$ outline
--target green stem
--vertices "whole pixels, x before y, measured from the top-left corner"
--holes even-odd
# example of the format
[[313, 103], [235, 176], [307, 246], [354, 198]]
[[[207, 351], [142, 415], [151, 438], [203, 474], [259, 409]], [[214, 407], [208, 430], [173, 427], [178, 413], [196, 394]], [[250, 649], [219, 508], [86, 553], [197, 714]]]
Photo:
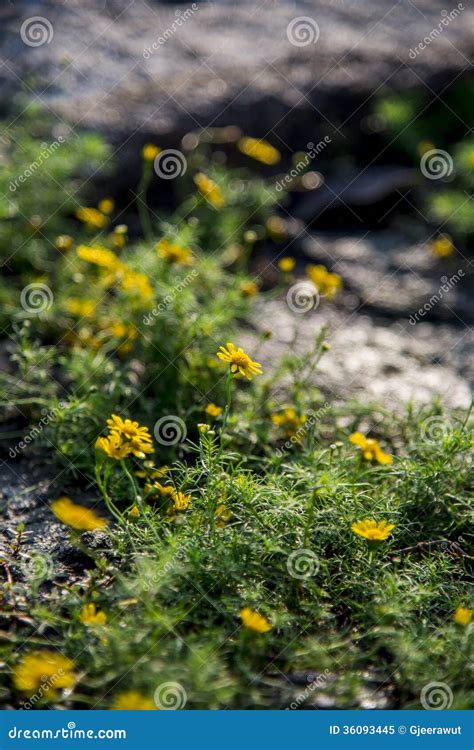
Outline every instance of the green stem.
[[106, 471], [104, 474], [104, 480], [102, 481], [100, 474], [100, 465], [96, 463], [95, 470], [95, 476], [97, 484], [102, 495], [107, 508], [112, 515], [121, 523], [125, 523], [125, 519], [119, 509], [117, 508], [108, 494], [107, 489], [107, 480], [109, 472]]
[[223, 447], [223, 438], [227, 425], [231, 404], [232, 393], [231, 392], [232, 381], [234, 377], [233, 373], [230, 370], [226, 380], [226, 403], [224, 411], [221, 429], [220, 434], [220, 445], [219, 450], [217, 456], [217, 462], [219, 462], [221, 458]]

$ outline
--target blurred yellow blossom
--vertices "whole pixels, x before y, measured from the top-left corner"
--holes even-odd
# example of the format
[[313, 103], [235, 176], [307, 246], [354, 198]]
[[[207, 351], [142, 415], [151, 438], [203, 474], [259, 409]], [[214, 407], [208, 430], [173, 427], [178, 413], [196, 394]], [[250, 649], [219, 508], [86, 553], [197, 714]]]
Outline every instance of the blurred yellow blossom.
[[240, 617], [244, 626], [248, 629], [258, 633], [265, 633], [270, 631], [272, 627], [270, 622], [262, 615], [248, 607], [244, 607], [240, 612]]
[[13, 671], [13, 681], [16, 688], [20, 691], [30, 695], [38, 691], [50, 700], [54, 700], [57, 696], [58, 689], [71, 688], [77, 679], [73, 671], [75, 666], [73, 661], [55, 651], [42, 650], [31, 652], [25, 655]]
[[193, 264], [193, 255], [191, 250], [164, 239], [157, 244], [156, 248], [158, 256], [169, 263], [174, 263], [188, 266]]
[[306, 268], [307, 275], [317, 289], [318, 293], [332, 300], [342, 286], [342, 278], [337, 274], [329, 272], [325, 266], [321, 265], [309, 264]]
[[273, 215], [268, 218], [266, 222], [266, 227], [268, 235], [270, 236], [272, 240], [278, 243], [282, 242], [286, 239], [287, 235], [287, 231], [285, 223], [281, 217], [276, 215]]
[[393, 457], [382, 450], [379, 443], [376, 439], [368, 438], [360, 432], [354, 432], [349, 437], [350, 442], [359, 447], [365, 460], [371, 461], [374, 460], [381, 464], [391, 464], [393, 461]]
[[107, 622], [107, 617], [106, 613], [97, 609], [95, 603], [85, 603], [82, 608], [79, 616], [81, 621], [87, 626], [100, 625], [105, 625]]
[[65, 307], [67, 311], [76, 317], [93, 317], [96, 309], [96, 302], [93, 300], [87, 299], [69, 298], [65, 303]]
[[118, 270], [123, 266], [115, 253], [111, 250], [98, 245], [92, 246], [80, 245], [77, 249], [77, 253], [78, 257], [85, 261], [110, 270]]
[[114, 209], [115, 205], [115, 203], [113, 199], [109, 198], [105, 198], [100, 201], [98, 205], [98, 209], [104, 214], [107, 215], [111, 214]]
[[211, 402], [207, 405], [205, 409], [205, 413], [212, 417], [216, 418], [219, 417], [223, 410], [222, 407], [219, 406]]
[[454, 245], [450, 236], [446, 234], [443, 234], [431, 242], [431, 248], [433, 253], [438, 257], [442, 258], [451, 256], [455, 251]]
[[473, 619], [474, 611], [471, 609], [462, 606], [457, 608], [453, 616], [454, 621], [458, 624], [465, 626], [469, 625]]
[[130, 690], [121, 693], [116, 696], [111, 707], [112, 710], [158, 710], [152, 699], [145, 696], [139, 692], [134, 690]]
[[153, 144], [148, 143], [144, 145], [141, 152], [143, 159], [147, 162], [152, 162], [161, 151], [161, 148]]
[[278, 163], [281, 158], [280, 152], [270, 144], [267, 141], [250, 137], [244, 137], [239, 140], [237, 145], [239, 150], [244, 154], [258, 161], [267, 165], [273, 165]]
[[93, 531], [106, 528], [109, 525], [107, 520], [98, 516], [93, 510], [76, 504], [67, 496], [63, 496], [51, 503], [51, 509], [58, 519], [72, 528], [81, 531]]
[[221, 208], [225, 205], [223, 197], [219, 187], [213, 180], [203, 173], [199, 172], [194, 176], [194, 181], [201, 195], [212, 205], [216, 208]]
[[288, 407], [281, 412], [270, 415], [273, 423], [284, 430], [286, 436], [289, 437], [294, 436], [297, 432], [307, 421], [307, 417], [304, 415], [299, 416], [294, 408]]
[[278, 269], [284, 273], [289, 273], [293, 271], [295, 267], [296, 263], [295, 259], [288, 257], [282, 257], [278, 262]]
[[85, 224], [88, 229], [93, 230], [100, 230], [107, 226], [109, 220], [100, 210], [90, 207], [81, 207], [76, 210], [76, 217]]

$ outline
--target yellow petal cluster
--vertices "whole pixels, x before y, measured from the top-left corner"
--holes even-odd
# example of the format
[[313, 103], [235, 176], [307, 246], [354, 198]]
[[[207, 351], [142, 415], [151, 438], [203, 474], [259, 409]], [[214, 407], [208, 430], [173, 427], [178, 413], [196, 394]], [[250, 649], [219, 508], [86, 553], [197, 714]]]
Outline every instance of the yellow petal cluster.
[[294, 436], [301, 427], [306, 423], [307, 419], [306, 415], [298, 415], [295, 409], [291, 407], [287, 407], [281, 412], [272, 414], [271, 417], [272, 423], [283, 429], [287, 437]]
[[194, 181], [200, 194], [212, 205], [216, 208], [222, 208], [225, 204], [220, 188], [213, 180], [203, 173], [199, 172], [194, 176]]
[[257, 633], [265, 633], [270, 631], [272, 627], [270, 622], [262, 615], [248, 607], [244, 607], [240, 612], [240, 617], [245, 628]]
[[119, 415], [112, 414], [107, 421], [107, 425], [109, 429], [109, 435], [105, 437], [99, 437], [96, 442], [96, 447], [103, 452], [110, 458], [118, 460], [122, 459], [130, 455], [134, 455], [138, 458], [145, 458], [145, 454], [153, 452], [152, 438], [147, 427], [140, 426], [138, 422], [127, 419], [122, 419]]
[[83, 506], [76, 504], [67, 496], [63, 496], [51, 503], [51, 510], [58, 519], [72, 528], [79, 531], [93, 531], [103, 529], [107, 527], [108, 523], [106, 519], [100, 517], [92, 510]]
[[163, 238], [156, 246], [157, 253], [160, 258], [171, 264], [175, 263], [175, 264], [188, 266], [193, 264], [193, 255], [191, 250], [175, 243], [173, 243]]
[[101, 625], [105, 625], [107, 622], [107, 616], [105, 612], [97, 610], [95, 603], [85, 603], [82, 608], [79, 616], [81, 621], [88, 626]]
[[14, 670], [13, 675], [13, 681], [16, 688], [20, 691], [30, 695], [37, 692], [51, 700], [55, 698], [59, 689], [72, 687], [77, 679], [74, 673], [74, 662], [57, 652], [46, 650], [30, 652], [24, 656]]
[[251, 380], [254, 376], [262, 374], [262, 365], [254, 361], [246, 354], [242, 348], [236, 348], [234, 344], [229, 341], [225, 347], [221, 345], [220, 349], [217, 353], [217, 357], [230, 365], [230, 369], [233, 374], [239, 373], [249, 380]]
[[269, 143], [267, 141], [250, 137], [244, 137], [239, 140], [237, 145], [239, 150], [244, 154], [258, 161], [267, 165], [273, 165], [278, 163], [281, 158], [280, 152]]
[[366, 437], [360, 432], [354, 432], [349, 437], [350, 442], [358, 446], [360, 449], [365, 460], [370, 461], [374, 460], [383, 465], [391, 464], [393, 461], [393, 457], [382, 450], [379, 443], [376, 439]]
[[139, 692], [134, 690], [128, 690], [130, 691], [125, 691], [117, 695], [111, 707], [112, 710], [158, 710], [152, 699], [145, 696]]
[[338, 274], [332, 273], [323, 265], [309, 264], [306, 268], [306, 272], [308, 277], [316, 287], [319, 294], [329, 299], [333, 299], [342, 286], [342, 279]]
[[370, 541], [384, 541], [390, 536], [393, 529], [395, 528], [395, 524], [390, 524], [384, 520], [378, 522], [372, 519], [363, 519], [352, 524], [351, 527], [352, 531], [359, 536]]
[[460, 606], [456, 610], [453, 616], [454, 621], [458, 624], [465, 626], [469, 625], [472, 621], [474, 616], [474, 611], [468, 608]]

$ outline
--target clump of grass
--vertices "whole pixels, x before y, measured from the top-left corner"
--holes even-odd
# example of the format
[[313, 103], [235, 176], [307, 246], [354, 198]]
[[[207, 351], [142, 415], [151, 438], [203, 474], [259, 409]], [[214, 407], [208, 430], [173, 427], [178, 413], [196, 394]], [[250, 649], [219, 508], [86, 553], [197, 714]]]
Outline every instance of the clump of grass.
[[[45, 223], [44, 257], [36, 266], [28, 249], [13, 288], [2, 287], [13, 317], [11, 369], [1, 379], [5, 414], [21, 434], [46, 411], [50, 417], [35, 436], [34, 447], [95, 492], [96, 505], [84, 509], [75, 497], [51, 497], [51, 518], [69, 529], [70, 544], [87, 560], [83, 577], [62, 583], [41, 568], [33, 577], [18, 573], [25, 550], [23, 527], [8, 542], [1, 560], [6, 582], [1, 613], [9, 628], [0, 652], [8, 672], [2, 695], [6, 706], [101, 708], [152, 708], [170, 700], [177, 708], [284, 707], [291, 703], [285, 675], [298, 671], [317, 673], [338, 706], [356, 707], [369, 678], [391, 687], [393, 705], [420, 708], [420, 691], [431, 682], [445, 682], [453, 696], [453, 708], [467, 708], [471, 689], [465, 664], [472, 617], [468, 574], [472, 566], [469, 500], [471, 493], [469, 415], [445, 414], [439, 406], [390, 415], [374, 405], [331, 402], [313, 385], [318, 363], [327, 348], [323, 331], [315, 342], [313, 355], [302, 360], [290, 350], [278, 370], [271, 372], [256, 351], [247, 352], [239, 346], [239, 333], [250, 312], [260, 281], [249, 272], [248, 260], [273, 211], [272, 189], [246, 171], [214, 167], [205, 149], [191, 156], [189, 172], [205, 173], [207, 179], [183, 183], [184, 200], [173, 216], [158, 221], [145, 202], [139, 207], [146, 239], [129, 240], [120, 212], [108, 198], [78, 213], [74, 201], [50, 231]], [[51, 292], [40, 312], [19, 301], [21, 289], [39, 282]], [[317, 266], [317, 278], [329, 283], [326, 305], [340, 288], [340, 279]], [[280, 292], [292, 281], [292, 263], [280, 270]], [[62, 168], [73, 178], [75, 163], [64, 148]], [[146, 195], [151, 171], [143, 155], [142, 189]]]

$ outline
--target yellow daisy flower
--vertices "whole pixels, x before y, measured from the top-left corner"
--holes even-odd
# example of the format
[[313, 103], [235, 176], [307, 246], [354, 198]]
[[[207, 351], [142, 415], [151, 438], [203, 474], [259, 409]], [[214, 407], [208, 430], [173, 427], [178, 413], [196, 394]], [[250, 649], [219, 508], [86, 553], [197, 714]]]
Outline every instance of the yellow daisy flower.
[[82, 608], [79, 617], [82, 622], [87, 626], [100, 625], [106, 625], [107, 621], [107, 617], [106, 613], [102, 611], [98, 611], [94, 603], [85, 603]]
[[98, 205], [98, 209], [104, 214], [107, 215], [111, 214], [114, 209], [115, 205], [115, 203], [113, 199], [109, 198], [105, 198], [100, 201]]
[[329, 272], [325, 266], [321, 265], [310, 264], [306, 267], [306, 271], [309, 278], [313, 283], [321, 295], [326, 297], [329, 299], [333, 299], [342, 286], [342, 278], [337, 274]]
[[258, 161], [267, 165], [273, 165], [278, 163], [281, 158], [280, 152], [265, 140], [248, 137], [243, 137], [238, 142], [237, 147], [242, 153]]
[[376, 439], [368, 438], [360, 432], [354, 432], [349, 437], [350, 442], [351, 442], [359, 447], [365, 460], [370, 461], [374, 460], [381, 464], [386, 465], [393, 463], [393, 457], [382, 450], [379, 443]]
[[107, 425], [112, 435], [116, 435], [125, 441], [131, 452], [138, 458], [145, 458], [144, 454], [153, 452], [152, 439], [147, 427], [140, 426], [138, 422], [127, 419], [124, 420], [117, 415], [113, 414], [107, 421]]
[[234, 373], [239, 373], [249, 380], [251, 380], [254, 376], [262, 374], [262, 365], [254, 361], [244, 352], [242, 348], [236, 348], [234, 344], [229, 341], [225, 347], [222, 345], [217, 353], [217, 357], [223, 361], [229, 363], [231, 372]]
[[143, 159], [147, 162], [153, 162], [156, 157], [161, 152], [161, 148], [153, 144], [148, 144], [144, 145], [141, 152]]
[[191, 495], [187, 495], [181, 492], [175, 492], [172, 497], [174, 504], [175, 509], [179, 511], [183, 511], [188, 508], [191, 500]]
[[219, 187], [213, 180], [203, 173], [199, 172], [194, 176], [194, 181], [201, 195], [212, 205], [216, 208], [222, 208], [224, 205], [224, 200]]
[[282, 412], [273, 414], [271, 417], [272, 422], [277, 426], [282, 428], [287, 436], [290, 437], [296, 434], [299, 428], [301, 428], [306, 422], [308, 418], [304, 415], [298, 416], [294, 408], [285, 408]]
[[271, 623], [262, 615], [248, 607], [244, 607], [240, 612], [240, 617], [244, 626], [244, 627], [257, 633], [265, 633], [270, 631], [272, 627]]
[[95, 444], [96, 448], [106, 454], [110, 458], [120, 460], [129, 456], [132, 451], [129, 443], [124, 443], [119, 435], [115, 433], [111, 433], [108, 437], [98, 437]]
[[116, 696], [111, 708], [113, 710], [158, 710], [152, 699], [145, 696], [139, 692], [134, 690], [130, 690], [121, 693]]
[[72, 528], [81, 531], [92, 531], [108, 527], [108, 521], [96, 515], [94, 511], [85, 507], [75, 504], [68, 496], [63, 496], [51, 503], [51, 509], [58, 519]]
[[77, 254], [79, 258], [88, 262], [109, 270], [116, 271], [121, 269], [122, 265], [117, 256], [113, 251], [98, 245], [96, 246], [79, 245], [77, 249]]
[[239, 287], [240, 294], [244, 297], [252, 297], [258, 294], [258, 285], [254, 282], [250, 281], [248, 282], [242, 282]]
[[214, 418], [216, 418], [220, 416], [223, 410], [222, 407], [219, 406], [211, 402], [206, 406], [205, 411], [206, 414]]
[[289, 257], [282, 257], [278, 262], [278, 269], [284, 273], [289, 273], [293, 271], [297, 262], [293, 258]]
[[471, 609], [462, 606], [457, 608], [453, 616], [454, 621], [458, 624], [465, 626], [469, 625], [473, 621], [474, 611]]
[[20, 691], [30, 695], [40, 691], [42, 695], [46, 695], [49, 700], [55, 700], [58, 689], [73, 687], [76, 677], [73, 671], [75, 666], [73, 661], [54, 651], [43, 650], [31, 652], [25, 655], [14, 669], [13, 674], [13, 681], [16, 688]]
[[353, 523], [351, 526], [352, 531], [359, 536], [368, 540], [369, 541], [384, 541], [390, 536], [392, 531], [395, 527], [395, 524], [389, 524], [387, 521], [383, 520], [379, 522], [371, 519], [366, 519]]
[[451, 256], [455, 250], [454, 245], [450, 236], [446, 234], [441, 235], [431, 243], [431, 247], [432, 251], [437, 257], [442, 258]]
[[78, 219], [85, 224], [88, 229], [93, 230], [100, 230], [107, 226], [109, 220], [100, 210], [90, 207], [81, 207], [77, 209], [75, 214]]
[[189, 249], [163, 239], [157, 244], [156, 249], [159, 257], [171, 264], [174, 263], [187, 266], [192, 265], [194, 261], [192, 251]]

